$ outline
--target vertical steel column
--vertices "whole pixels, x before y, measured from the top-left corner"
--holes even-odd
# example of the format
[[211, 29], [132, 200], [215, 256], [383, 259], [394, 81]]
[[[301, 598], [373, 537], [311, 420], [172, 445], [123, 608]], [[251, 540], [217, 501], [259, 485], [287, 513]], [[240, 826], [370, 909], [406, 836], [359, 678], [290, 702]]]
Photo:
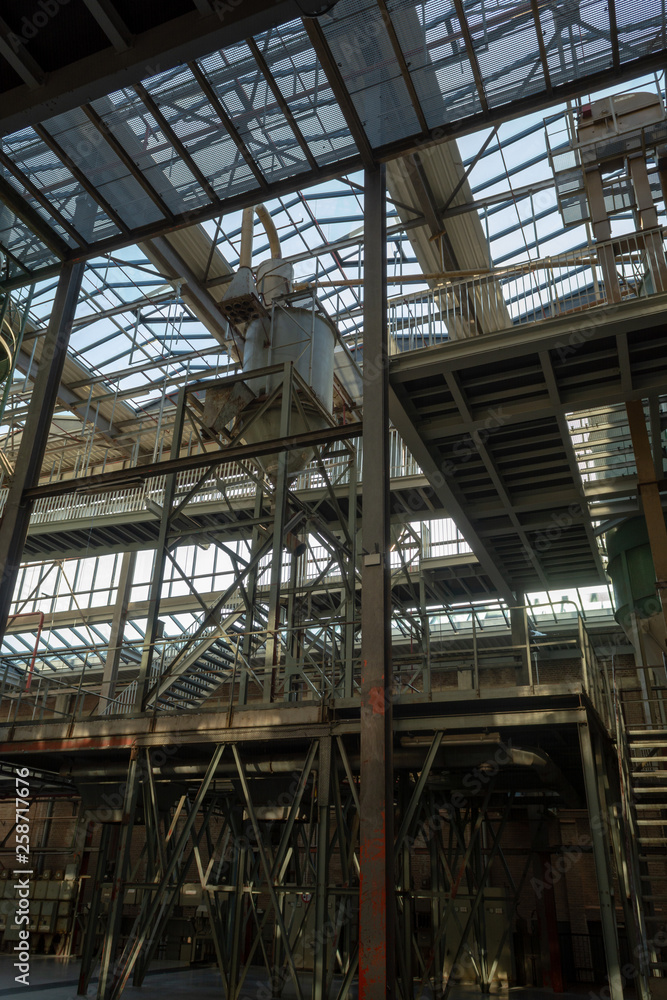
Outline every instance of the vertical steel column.
[[[490, 990], [489, 969], [487, 946], [487, 936], [484, 901], [478, 906], [472, 926], [473, 934], [477, 945], [478, 965], [478, 975], [480, 990], [483, 994], [488, 994]], [[471, 856], [471, 868], [473, 876], [472, 882], [473, 886], [480, 885], [485, 877], [485, 856], [481, 848], [488, 848], [488, 838], [489, 826], [488, 813], [483, 813], [480, 834], [475, 843]]]
[[661, 502], [660, 488], [656, 482], [654, 460], [645, 419], [642, 400], [626, 401], [626, 409], [638, 476], [638, 486], [647, 527], [651, 552], [657, 580], [656, 586], [661, 600], [664, 617], [667, 623], [667, 528]]
[[543, 892], [537, 896], [537, 908], [540, 942], [540, 960], [543, 986], [550, 985], [554, 993], [562, 993], [564, 989], [562, 970], [562, 960], [558, 935], [556, 903], [553, 879], [548, 879], [548, 874], [551, 870], [551, 827], [548, 821], [548, 814], [540, 806], [528, 806], [528, 812], [532, 843], [535, 848], [533, 863], [535, 877], [543, 883]]
[[312, 1000], [323, 1000], [327, 995], [327, 959], [332, 937], [326, 933], [325, 927], [328, 916], [329, 844], [329, 840], [332, 764], [332, 737], [328, 735], [321, 738], [319, 744], [317, 790], [317, 802], [318, 816], [315, 911], [315, 932]]
[[586, 793], [597, 882], [598, 886], [601, 920], [610, 994], [610, 1000], [623, 1000], [623, 983], [619, 951], [612, 875], [608, 845], [607, 817], [603, 811], [599, 789], [591, 731], [587, 723], [579, 724], [579, 734]]
[[[444, 896], [440, 894], [446, 887], [443, 880], [443, 874], [439, 863], [437, 838], [438, 834], [437, 829], [428, 840], [429, 847], [431, 871], [430, 887], [433, 894], [431, 898], [431, 915], [432, 927], [439, 928], [443, 920], [444, 912], [443, 900]], [[436, 982], [442, 987], [442, 975], [445, 957], [445, 941], [443, 937], [434, 946], [434, 956], [436, 972]], [[435, 808], [429, 814], [435, 816]], [[434, 797], [431, 795], [431, 803], [434, 803]]]
[[519, 664], [516, 669], [516, 680], [517, 686], [524, 686], [530, 684], [531, 673], [530, 668], [530, 656], [529, 633], [526, 611], [524, 607], [512, 607], [510, 612], [511, 636], [514, 656], [519, 658]]
[[284, 641], [285, 655], [284, 680], [283, 699], [286, 701], [293, 700], [294, 696], [293, 687], [294, 679], [298, 674], [298, 661], [300, 645], [299, 635], [296, 626], [296, 609], [297, 605], [296, 592], [298, 582], [299, 556], [293, 551], [290, 558], [290, 565], [286, 620], [287, 628]]
[[[423, 660], [422, 675], [422, 689], [424, 694], [430, 694], [431, 690], [431, 654], [430, 625], [427, 607], [426, 588], [426, 582], [422, 565], [420, 560], [419, 591], [420, 617], [421, 629], [421, 643]], [[474, 612], [473, 614], [473, 630], [474, 628]]]
[[81, 803], [79, 807], [77, 823], [73, 846], [74, 850], [73, 855], [78, 863], [77, 877], [79, 881], [73, 915], [70, 919], [71, 923], [71, 931], [66, 945], [65, 956], [69, 957], [72, 953], [76, 954], [82, 925], [82, 917], [84, 901], [83, 887], [84, 883], [84, 878], [87, 874], [91, 857], [94, 827], [94, 821], [87, 818], [87, 814]]
[[[404, 979], [403, 990], [404, 996], [409, 997], [413, 991], [413, 974], [412, 947], [414, 895], [412, 890], [411, 867], [411, 851], [410, 844], [406, 837], [401, 845], [396, 847], [400, 852], [399, 862], [401, 875], [402, 913], [402, 944], [398, 942], [398, 947], [402, 947], [404, 954]], [[401, 775], [401, 812], [403, 816], [409, 807], [410, 795], [409, 774], [406, 772]], [[429, 844], [435, 845], [435, 838], [431, 837]], [[433, 873], [433, 858], [431, 858], [432, 869]]]
[[357, 464], [358, 458], [356, 448], [350, 461], [350, 476], [348, 498], [348, 520], [351, 543], [351, 551], [348, 569], [349, 588], [344, 606], [345, 621], [344, 632], [344, 659], [343, 698], [352, 698], [354, 687], [354, 674], [356, 595], [358, 540], [357, 514], [358, 510], [358, 469]]
[[[114, 980], [110, 996], [115, 999], [121, 996], [128, 980], [134, 969], [148, 938], [149, 948], [155, 945], [159, 937], [155, 924], [160, 912], [165, 910], [164, 897], [166, 893], [172, 892], [172, 899], [167, 905], [167, 909], [174, 904], [177, 889], [185, 877], [186, 867], [177, 872], [200, 810], [216, 773], [225, 745], [217, 744], [206, 772], [192, 803], [190, 811], [176, 839], [175, 835], [171, 855], [163, 872], [161, 880], [151, 891], [150, 901], [135, 920], [134, 927], [118, 963], [118, 972]], [[99, 993], [100, 1000], [108, 1000], [104, 995]], [[203, 826], [207, 823], [211, 813], [204, 819]]]
[[[242, 936], [242, 926], [245, 915], [246, 905], [246, 896], [244, 892], [245, 876], [248, 849], [243, 842], [235, 846], [233, 854], [234, 862], [234, 874], [235, 893], [231, 895], [230, 920], [231, 927], [230, 966], [229, 980], [230, 986], [230, 1000], [236, 1000], [241, 990], [239, 982], [239, 974], [241, 966]], [[234, 837], [238, 840], [236, 833]]]
[[[248, 672], [245, 666], [249, 661], [255, 639], [253, 633], [255, 622], [255, 604], [257, 587], [258, 565], [255, 565], [248, 575], [246, 587], [247, 601], [247, 610], [245, 622], [245, 632], [241, 646], [243, 665], [239, 679], [239, 686], [238, 705], [246, 705], [248, 689]], [[250, 550], [249, 556], [251, 561], [257, 554], [263, 543], [263, 539], [258, 522], [263, 510], [263, 490], [258, 486], [255, 499], [254, 516], [255, 521], [252, 531]], [[233, 689], [230, 696], [232, 705], [234, 693]]]
[[139, 782], [138, 766], [137, 762], [138, 750], [134, 748], [130, 759], [125, 789], [117, 860], [110, 904], [108, 924], [106, 930], [102, 956], [98, 988], [98, 1000], [106, 1000], [111, 994], [114, 980], [116, 951], [119, 942], [126, 881], [130, 867], [132, 836], [133, 832]]
[[628, 157], [628, 168], [635, 194], [635, 200], [639, 217], [639, 227], [644, 233], [643, 241], [650, 272], [653, 277], [655, 292], [667, 290], [667, 267], [661, 234], [654, 231], [658, 224], [657, 211], [650, 185], [646, 159], [643, 151]]
[[597, 248], [599, 265], [601, 269], [603, 278], [605, 295], [608, 302], [621, 302], [621, 293], [616, 264], [614, 250], [609, 241], [611, 237], [611, 226], [606, 208], [600, 167], [596, 164], [585, 168], [585, 180], [588, 196], [593, 232], [596, 241], [600, 244]]
[[645, 905], [642, 897], [636, 828], [629, 829], [623, 814], [618, 757], [612, 753], [611, 746], [598, 737], [594, 749], [600, 796], [604, 812], [609, 820], [609, 832], [615, 860], [628, 943], [638, 966], [637, 975], [634, 982], [635, 991], [640, 1000], [651, 1000], [650, 978], [650, 967], [647, 961], [646, 943], [649, 937], [645, 919]]
[[[284, 450], [279, 453], [274, 506], [273, 546], [269, 592], [269, 611], [267, 639], [265, 651], [265, 667], [263, 701], [273, 701], [280, 646], [279, 634], [281, 613], [280, 593], [282, 576], [283, 539], [287, 510], [288, 472], [289, 452]], [[290, 433], [293, 384], [293, 362], [285, 363], [282, 387], [280, 430], [280, 439], [286, 439]]]
[[136, 551], [123, 553], [117, 596], [111, 626], [108, 647], [108, 654], [106, 658], [101, 687], [98, 708], [98, 714], [105, 714], [111, 709], [109, 702], [113, 700], [115, 696], [118, 673], [121, 657], [121, 652], [130, 599], [136, 561]]
[[24, 500], [24, 491], [38, 484], [52, 419], [56, 404], [71, 331], [85, 265], [81, 263], [64, 263], [61, 270], [48, 327], [43, 341], [38, 372], [35, 380], [12, 481], [0, 525], [0, 640], [4, 635], [13, 594], [28, 531], [32, 503]]
[[364, 203], [365, 225], [364, 243], [363, 488], [362, 530], [362, 637], [360, 801], [360, 875], [359, 1000], [386, 1000], [395, 997], [394, 935], [395, 911], [394, 889], [391, 628], [389, 480], [388, 356], [386, 262], [386, 194], [384, 165], [365, 172]]
[[77, 993], [82, 996], [86, 996], [93, 967], [102, 893], [102, 885], [105, 876], [109, 853], [109, 847], [113, 828], [111, 824], [105, 822], [102, 826], [98, 850], [98, 855], [92, 895], [85, 928], [80, 972]]
[[[146, 695], [150, 688], [151, 667], [155, 653], [155, 643], [159, 636], [160, 627], [158, 620], [166, 560], [166, 549], [168, 542], [171, 513], [177, 484], [177, 474], [166, 475], [164, 499], [149, 595], [149, 606], [144, 643], [137, 682], [135, 709], [138, 713], [144, 711]], [[174, 423], [170, 454], [171, 459], [179, 458], [185, 415], [187, 384], [184, 384], [179, 392]]]

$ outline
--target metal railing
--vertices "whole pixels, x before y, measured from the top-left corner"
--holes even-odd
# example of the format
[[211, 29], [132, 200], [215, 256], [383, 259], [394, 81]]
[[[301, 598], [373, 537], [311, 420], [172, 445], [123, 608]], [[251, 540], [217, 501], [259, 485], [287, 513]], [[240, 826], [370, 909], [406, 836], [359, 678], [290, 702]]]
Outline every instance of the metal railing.
[[[34, 526], [95, 518], [134, 514], [149, 511], [152, 504], [162, 507], [165, 488], [165, 476], [159, 476], [147, 480], [140, 486], [95, 494], [72, 493], [57, 497], [37, 499], [32, 510], [30, 524]], [[224, 483], [225, 496], [230, 501], [255, 497], [257, 485], [240, 465], [229, 462], [219, 466], [209, 474], [199, 490], [188, 502], [188, 506], [223, 502], [219, 483]], [[422, 475], [421, 471], [395, 430], [391, 430], [390, 443], [391, 476], [396, 478]], [[349, 485], [351, 472], [348, 453], [341, 453], [323, 459], [323, 463], [330, 481], [337, 486]], [[317, 465], [313, 463], [297, 477], [292, 487], [293, 491], [305, 491], [323, 487], [325, 482]], [[208, 468], [204, 464], [201, 469], [177, 473], [177, 496], [187, 493]], [[357, 479], [361, 481], [362, 461], [362, 444], [360, 439], [356, 447]], [[1, 488], [0, 493], [0, 517], [9, 492], [8, 488]]]
[[647, 297], [655, 293], [667, 291], [667, 267], [663, 229], [655, 229], [626, 235], [579, 250], [515, 265], [488, 273], [453, 280], [431, 289], [391, 300], [389, 304], [389, 331], [396, 350], [406, 351], [495, 332], [616, 303], [629, 298]]
[[[451, 677], [462, 696], [480, 697], [493, 688], [523, 686], [535, 691], [564, 681], [548, 674], [549, 653], [556, 651], [559, 657], [571, 663], [568, 686], [585, 692], [610, 731], [614, 731], [616, 720], [610, 690], [579, 611], [573, 603], [565, 616], [564, 633], [535, 637], [534, 621], [542, 605], [510, 609], [523, 615], [525, 639], [518, 643], [513, 639], [509, 615], [486, 630], [476, 620], [475, 605], [470, 605], [470, 625], [451, 634], [419, 621], [418, 611], [400, 621], [398, 612], [391, 623], [394, 649], [394, 693], [400, 697], [429, 694], [452, 688]], [[148, 712], [153, 714], [196, 707], [198, 711], [231, 711], [240, 705], [241, 678], [245, 676], [243, 702], [265, 699], [270, 690], [270, 702], [320, 702], [358, 694], [361, 674], [360, 623], [333, 619], [274, 629], [244, 629], [242, 622], [223, 632], [214, 624], [192, 649], [192, 694], [197, 692], [197, 649], [219, 633], [229, 647], [228, 668], [212, 676], [212, 687], [196, 704], [169, 692], [171, 681], [187, 691], [191, 666], [171, 666], [200, 623], [193, 623], [188, 634], [158, 641], [151, 669], [150, 688], [160, 681], [167, 698], [153, 697]], [[89, 681], [85, 668], [78, 677], [38, 675], [38, 682], [29, 692], [24, 686], [5, 690], [0, 709], [0, 719], [11, 724], [50, 718], [75, 720], [91, 715], [134, 715], [136, 708], [137, 680], [129, 681], [106, 705], [91, 706], [90, 697], [99, 698], [99, 681]], [[56, 711], [56, 697], [65, 691], [73, 700], [67, 712]], [[351, 651], [345, 637], [350, 627], [355, 633]], [[269, 643], [276, 644], [269, 665], [266, 661]], [[99, 662], [89, 666], [99, 674]], [[455, 609], [460, 616], [465, 609]]]

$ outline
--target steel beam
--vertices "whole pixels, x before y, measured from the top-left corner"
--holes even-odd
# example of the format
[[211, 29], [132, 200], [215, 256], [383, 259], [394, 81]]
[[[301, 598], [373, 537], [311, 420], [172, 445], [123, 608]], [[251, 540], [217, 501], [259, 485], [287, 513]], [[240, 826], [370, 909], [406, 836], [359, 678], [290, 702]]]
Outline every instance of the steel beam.
[[146, 252], [170, 282], [179, 279], [185, 283], [186, 287], [184, 298], [191, 300], [189, 304], [198, 317], [205, 325], [207, 329], [218, 341], [223, 346], [229, 347], [230, 341], [229, 325], [222, 315], [217, 302], [188, 264], [183, 259], [166, 236], [154, 239], [146, 246]]
[[329, 734], [319, 741], [317, 796], [318, 819], [317, 826], [316, 892], [315, 899], [315, 945], [312, 1000], [325, 1000], [327, 993], [327, 963], [330, 946], [330, 941], [325, 929], [328, 913], [329, 850], [330, 830], [330, 813], [332, 766], [332, 738]]
[[250, 458], [259, 457], [282, 451], [301, 450], [320, 444], [356, 438], [362, 433], [362, 423], [358, 422], [345, 425], [327, 427], [290, 436], [288, 441], [280, 438], [248, 445], [238, 445], [201, 454], [184, 455], [155, 463], [74, 479], [34, 486], [26, 492], [26, 499], [33, 500], [41, 497], [56, 496], [71, 493], [89, 492], [130, 485], [155, 477], [192, 469], [212, 468], [223, 463], [236, 462]]
[[[210, 8], [206, 15], [195, 9], [178, 17], [166, 19], [133, 37], [129, 46], [120, 51], [120, 46], [130, 40], [128, 30], [118, 16], [107, 19], [103, 28], [113, 44], [84, 58], [48, 73], [41, 86], [20, 86], [3, 93], [3, 108], [0, 117], [0, 133], [4, 135], [103, 97], [116, 90], [235, 42], [300, 16], [300, 6], [293, 0], [258, 0], [249, 11], [246, 5], [225, 4], [222, 16]], [[112, 7], [104, 0], [88, 0], [88, 6], [109, 12]]]
[[[68, 253], [69, 249], [67, 244], [49, 224], [45, 222], [39, 214], [25, 198], [21, 196], [3, 176], [0, 180], [0, 200], [15, 215], [24, 222], [27, 227], [62, 261]], [[29, 273], [28, 268], [25, 273]]]
[[109, 847], [113, 828], [111, 824], [105, 822], [102, 826], [98, 850], [97, 863], [93, 886], [93, 893], [86, 920], [77, 995], [86, 996], [92, 971], [99, 920], [102, 891], [102, 884], [105, 878], [109, 854]]
[[28, 530], [32, 503], [26, 496], [26, 490], [38, 483], [60, 385], [84, 268], [84, 264], [63, 264], [42, 351], [42, 363], [35, 382], [12, 481], [0, 525], [0, 639], [4, 634]]
[[542, 806], [528, 806], [528, 813], [532, 844], [534, 851], [532, 858], [535, 878], [543, 884], [543, 892], [537, 894], [536, 910], [538, 915], [539, 949], [539, 961], [543, 987], [551, 987], [554, 993], [562, 993], [564, 988], [563, 983], [562, 962], [557, 925], [556, 903], [553, 880], [548, 879], [552, 866], [550, 818], [548, 813]]
[[667, 527], [661, 501], [660, 486], [656, 479], [656, 470], [644, 414], [643, 400], [626, 401], [626, 408], [638, 476], [638, 486], [647, 527], [651, 552], [655, 570], [657, 590], [661, 600], [664, 618], [667, 623]]
[[366, 170], [364, 194], [364, 352], [363, 391], [364, 419], [362, 541], [362, 620], [360, 858], [359, 1000], [386, 1000], [395, 996], [394, 947], [393, 767], [391, 632], [389, 430], [386, 252], [386, 194], [385, 167]]
[[236, 146], [238, 151], [251, 171], [260, 188], [263, 192], [268, 190], [268, 183], [254, 158], [243, 141], [239, 132], [232, 119], [227, 113], [218, 95], [197, 63], [193, 61], [188, 66], [208, 100], [214, 111], [218, 116], [222, 124]]
[[[263, 701], [272, 701], [275, 692], [280, 654], [281, 594], [283, 539], [287, 514], [287, 493], [289, 484], [288, 469], [288, 453], [283, 451], [279, 454], [275, 494], [273, 498], [274, 508], [273, 543], [269, 590], [268, 627], [264, 661], [265, 665]], [[289, 437], [290, 430], [294, 376], [293, 363], [285, 363], [282, 384], [280, 431], [281, 438], [285, 440]]]
[[125, 886], [130, 868], [131, 858], [131, 849], [139, 782], [139, 778], [137, 762], [138, 750], [134, 748], [129, 764], [127, 779], [125, 786], [119, 845], [110, 906], [109, 919], [104, 941], [98, 987], [98, 1000], [108, 1000], [112, 991], [113, 978], [115, 971], [115, 956], [120, 936]]
[[123, 554], [116, 602], [113, 613], [110, 632], [108, 648], [100, 692], [98, 708], [98, 714], [105, 714], [109, 709], [109, 702], [114, 700], [119, 667], [121, 662], [121, 653], [125, 628], [127, 621], [129, 605], [136, 561], [136, 551], [128, 551]]
[[600, 914], [607, 967], [610, 1000], [623, 1000], [624, 995], [619, 948], [607, 824], [616, 820], [606, 815], [601, 798], [595, 759], [592, 734], [588, 723], [579, 725], [579, 734], [592, 843], [599, 897]]
[[274, 877], [271, 870], [271, 866], [264, 847], [256, 813], [252, 799], [245, 769], [238, 752], [236, 744], [232, 744], [232, 751], [245, 804], [252, 827], [261, 866], [265, 879], [266, 890], [269, 896], [274, 913], [276, 927], [281, 940], [295, 992], [298, 1000], [303, 1000], [299, 978], [291, 948], [289, 935], [285, 926], [279, 901], [275, 890]]
[[[155, 890], [144, 917], [142, 932], [135, 936], [130, 936], [124, 952], [118, 964], [118, 972], [113, 984], [111, 996], [114, 1000], [120, 997], [140, 955], [146, 941], [146, 932], [152, 927], [163, 905], [163, 895], [169, 888], [172, 877], [176, 872], [194, 827], [195, 822], [216, 772], [225, 746], [218, 744], [215, 749], [205, 775], [192, 804], [191, 810], [180, 831], [170, 859]], [[107, 1000], [101, 993], [100, 1000]]]
[[123, 52], [128, 49], [132, 41], [132, 35], [119, 13], [115, 5], [107, 0], [83, 0], [86, 6], [117, 52]]
[[374, 161], [373, 151], [357, 111], [338, 64], [331, 51], [321, 26], [316, 19], [305, 17], [302, 22], [311, 44], [321, 65], [350, 132], [361, 155], [362, 160], [366, 169], [372, 169]]
[[187, 148], [160, 109], [160, 107], [141, 82], [134, 85], [135, 91], [152, 116], [168, 141], [174, 148], [200, 186], [209, 198], [214, 204], [218, 199], [215, 189], [189, 152]]
[[[151, 685], [151, 667], [155, 654], [155, 643], [158, 636], [159, 611], [167, 554], [167, 546], [173, 503], [177, 486], [177, 474], [171, 474], [166, 479], [163, 505], [149, 597], [149, 609], [141, 662], [138, 675], [135, 708], [139, 713], [145, 709], [147, 692]], [[186, 387], [184, 384], [179, 393], [173, 430], [170, 455], [172, 459], [177, 458], [180, 451], [185, 415]]]
[[396, 426], [401, 437], [428, 479], [431, 487], [442, 507], [456, 522], [483, 568], [504, 600], [511, 605], [516, 601], [512, 585], [506, 577], [499, 559], [490, 546], [477, 532], [461, 500], [455, 493], [440, 470], [441, 460], [431, 446], [423, 440], [414, 422], [408, 414], [395, 389], [391, 386], [390, 393], [392, 422]]
[[316, 168], [317, 162], [301, 131], [283, 94], [254, 38], [248, 37], [247, 43], [278, 105], [293, 133], [311, 168]]

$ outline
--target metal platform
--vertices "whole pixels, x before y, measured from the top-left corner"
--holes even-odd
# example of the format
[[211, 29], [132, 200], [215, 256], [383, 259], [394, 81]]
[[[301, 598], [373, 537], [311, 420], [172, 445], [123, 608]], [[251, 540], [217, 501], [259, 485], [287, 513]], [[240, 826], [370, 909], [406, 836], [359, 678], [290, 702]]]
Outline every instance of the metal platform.
[[392, 357], [390, 372], [391, 417], [399, 433], [430, 481], [435, 501], [447, 509], [500, 592], [547, 590], [566, 585], [591, 585], [604, 579], [591, 513], [591, 504], [616, 498], [635, 504], [636, 477], [632, 473], [590, 480], [583, 488], [567, 415], [636, 398], [656, 398], [664, 392], [667, 376], [667, 335], [664, 329], [665, 295], [617, 306], [415, 351]]

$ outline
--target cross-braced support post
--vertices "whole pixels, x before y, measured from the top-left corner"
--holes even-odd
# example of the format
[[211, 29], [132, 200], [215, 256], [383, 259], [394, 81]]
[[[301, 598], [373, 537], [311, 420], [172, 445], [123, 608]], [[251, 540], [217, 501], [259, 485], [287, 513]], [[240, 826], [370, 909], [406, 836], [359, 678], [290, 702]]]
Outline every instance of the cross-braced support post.
[[[159, 633], [159, 611], [167, 554], [167, 549], [172, 509], [177, 486], [177, 474], [172, 474], [166, 477], [164, 499], [149, 595], [149, 611], [137, 685], [135, 708], [138, 713], [146, 708], [146, 697], [151, 683], [151, 669], [156, 652], [155, 646]], [[175, 415], [170, 456], [171, 460], [179, 457], [185, 417], [186, 390], [188, 386], [183, 386], [179, 393]]]
[[130, 865], [131, 849], [139, 782], [137, 753], [135, 750], [130, 759], [125, 787], [118, 851], [118, 857], [112, 891], [109, 916], [103, 949], [98, 989], [98, 1000], [108, 1000], [112, 994], [116, 952], [119, 941], [125, 886]]

